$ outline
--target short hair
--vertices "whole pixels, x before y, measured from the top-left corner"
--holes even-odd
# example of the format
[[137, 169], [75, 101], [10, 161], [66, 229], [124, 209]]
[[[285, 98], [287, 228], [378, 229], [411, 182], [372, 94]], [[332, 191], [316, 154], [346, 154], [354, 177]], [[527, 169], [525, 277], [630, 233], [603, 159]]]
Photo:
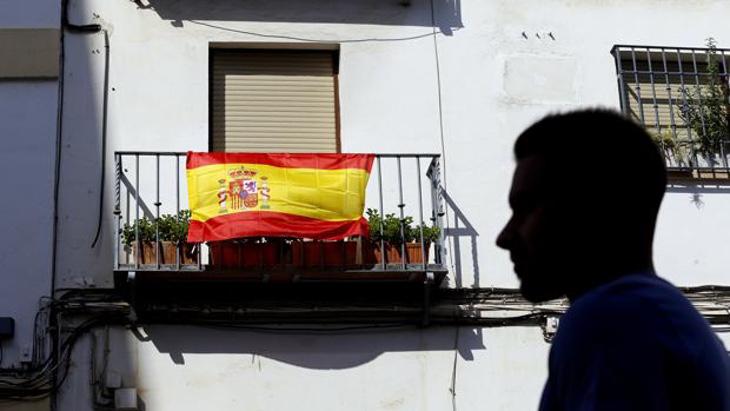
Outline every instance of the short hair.
[[570, 190], [569, 184], [579, 184], [575, 187], [577, 194], [606, 200], [604, 205], [656, 215], [666, 188], [667, 181], [665, 164], [657, 146], [643, 127], [618, 112], [606, 109], [585, 109], [565, 113], [548, 115], [525, 130], [518, 138], [514, 147], [514, 154], [518, 161], [531, 156], [542, 156], [553, 180], [549, 189]]

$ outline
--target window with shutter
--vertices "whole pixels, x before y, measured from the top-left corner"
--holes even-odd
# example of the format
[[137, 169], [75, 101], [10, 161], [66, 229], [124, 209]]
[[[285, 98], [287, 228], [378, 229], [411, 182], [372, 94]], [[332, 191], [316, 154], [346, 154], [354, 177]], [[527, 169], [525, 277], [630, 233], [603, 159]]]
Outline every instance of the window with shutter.
[[211, 92], [210, 151], [248, 152], [339, 152], [336, 52], [330, 51], [296, 50], [245, 50], [211, 49]]

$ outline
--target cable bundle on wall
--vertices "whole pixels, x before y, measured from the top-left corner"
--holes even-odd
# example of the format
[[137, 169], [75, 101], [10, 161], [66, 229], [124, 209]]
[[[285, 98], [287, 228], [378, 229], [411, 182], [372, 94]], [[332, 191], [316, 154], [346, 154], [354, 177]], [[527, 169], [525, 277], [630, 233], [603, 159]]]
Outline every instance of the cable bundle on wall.
[[[33, 355], [30, 367], [26, 369], [10, 369], [0, 370], [0, 401], [5, 400], [19, 401], [24, 400], [34, 401], [47, 397], [63, 385], [69, 373], [70, 360], [75, 345], [83, 335], [95, 327], [110, 324], [128, 324], [131, 311], [129, 306], [122, 302], [110, 300], [109, 295], [82, 293], [68, 293], [58, 300], [54, 300], [44, 297], [48, 301], [36, 315], [36, 329], [34, 335]], [[78, 324], [70, 328], [68, 332], [57, 333], [58, 343], [54, 345], [55, 349], [44, 359], [40, 357], [49, 334], [58, 330], [48, 329], [49, 313], [55, 313], [59, 318], [57, 323], [62, 324], [60, 316], [71, 314], [82, 315], [86, 318]]]

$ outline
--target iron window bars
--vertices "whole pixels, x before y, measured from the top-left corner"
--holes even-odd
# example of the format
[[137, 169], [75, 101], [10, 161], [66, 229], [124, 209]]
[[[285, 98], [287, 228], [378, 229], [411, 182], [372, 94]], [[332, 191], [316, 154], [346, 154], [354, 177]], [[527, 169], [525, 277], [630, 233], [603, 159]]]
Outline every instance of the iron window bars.
[[655, 46], [617, 45], [612, 48], [611, 52], [615, 60], [621, 109], [627, 115], [646, 127], [659, 146], [664, 157], [669, 171], [690, 173], [695, 177], [718, 178], [718, 173], [728, 177], [730, 138], [728, 134], [729, 95], [728, 78], [728, 49], [719, 49], [710, 43], [708, 48], [675, 48]]

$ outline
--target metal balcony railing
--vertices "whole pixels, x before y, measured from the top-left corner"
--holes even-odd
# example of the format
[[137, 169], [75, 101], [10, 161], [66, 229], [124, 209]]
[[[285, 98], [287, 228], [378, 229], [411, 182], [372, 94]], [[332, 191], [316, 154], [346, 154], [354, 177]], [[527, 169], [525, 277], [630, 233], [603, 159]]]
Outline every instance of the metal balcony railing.
[[715, 48], [714, 42], [708, 39], [708, 47], [702, 48], [691, 47], [679, 48], [657, 46], [617, 45], [612, 50], [616, 65], [618, 86], [622, 111], [645, 127], [660, 148], [670, 172], [686, 173], [695, 177], [728, 178], [730, 169], [730, 85], [729, 81], [730, 49]]
[[[196, 273], [213, 278], [219, 275], [249, 275], [265, 280], [332, 279], [412, 279], [422, 276], [438, 280], [446, 274], [444, 259], [443, 203], [439, 154], [376, 154], [367, 190], [366, 207], [384, 216], [389, 214], [398, 221], [400, 240], [391, 246], [382, 238], [388, 227], [378, 223], [371, 229], [380, 241], [361, 238], [335, 242], [292, 238], [242, 238], [222, 243], [188, 244], [180, 234], [188, 205], [185, 172], [186, 152], [144, 152], [120, 151], [115, 153], [114, 244], [114, 267], [117, 272], [152, 272], [172, 274]], [[437, 235], [432, 244], [428, 242], [423, 229], [436, 228]], [[407, 223], [411, 220], [418, 225], [409, 231]], [[412, 237], [416, 242], [406, 241]]]

